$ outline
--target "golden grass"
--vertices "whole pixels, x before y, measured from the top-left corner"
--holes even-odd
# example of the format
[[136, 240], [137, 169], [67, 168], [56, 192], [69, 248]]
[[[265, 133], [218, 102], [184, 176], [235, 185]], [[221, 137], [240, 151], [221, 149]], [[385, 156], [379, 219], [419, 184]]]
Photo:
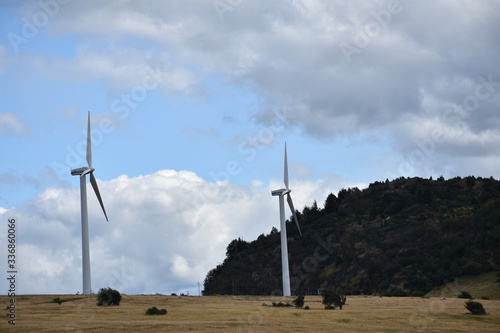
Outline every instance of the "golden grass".
[[436, 297], [457, 297], [461, 291], [467, 291], [473, 298], [479, 299], [485, 296], [491, 299], [500, 300], [500, 282], [496, 282], [500, 279], [500, 272], [491, 272], [476, 276], [460, 277], [454, 281], [437, 288], [430, 292], [427, 296]]
[[[413, 332], [417, 331], [438, 332], [499, 332], [500, 324], [500, 300], [480, 300], [489, 314], [485, 316], [473, 316], [467, 313], [463, 299], [374, 297], [356, 296], [348, 296], [346, 306], [341, 310], [325, 310], [319, 296], [306, 296], [305, 300], [310, 310], [263, 306], [263, 302], [269, 305], [273, 302], [290, 302], [294, 298], [246, 296], [183, 297], [154, 295], [139, 296], [123, 295], [121, 306], [101, 307], [95, 306], [95, 296], [89, 297], [69, 295], [31, 295], [17, 297], [17, 318], [16, 327], [9, 326], [6, 315], [0, 324], [0, 331], [33, 332], [225, 332], [343, 332]], [[147, 316], [144, 311], [152, 306], [168, 309], [168, 314], [160, 316]], [[1, 295], [0, 300], [4, 309], [10, 298]], [[52, 302], [56, 296], [65, 302], [60, 305]]]

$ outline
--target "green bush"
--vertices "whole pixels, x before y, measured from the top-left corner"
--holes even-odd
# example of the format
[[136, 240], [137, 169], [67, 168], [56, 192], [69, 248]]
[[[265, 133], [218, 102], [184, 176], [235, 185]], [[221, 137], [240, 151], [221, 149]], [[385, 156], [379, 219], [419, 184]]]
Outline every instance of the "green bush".
[[107, 305], [119, 305], [120, 302], [122, 297], [120, 293], [118, 291], [108, 287], [109, 288], [101, 288], [98, 293], [97, 296], [97, 304], [98, 306]]
[[458, 298], [468, 299], [472, 299], [472, 297], [469, 293], [465, 291], [461, 291], [461, 292], [458, 296]]
[[322, 295], [323, 301], [321, 302], [325, 305], [325, 309], [333, 307], [333, 309], [338, 306], [341, 310], [343, 305], [345, 305], [346, 301], [346, 296], [338, 294], [330, 287], [331, 288], [327, 288], [322, 291]]
[[145, 311], [146, 315], [163, 315], [167, 314], [167, 310], [165, 309], [159, 309], [155, 306], [153, 306]]
[[296, 299], [291, 302], [297, 307], [301, 308], [303, 307], [305, 302], [304, 297], [303, 295], [299, 294]]
[[56, 297], [58, 298], [53, 298], [53, 303], [55, 303], [59, 304], [59, 305], [63, 303], [63, 301], [59, 298], [61, 297]]
[[473, 315], [484, 315], [487, 313], [486, 312], [482, 304], [479, 302], [471, 300], [467, 301], [466, 301], [464, 305], [468, 311], [469, 310]]

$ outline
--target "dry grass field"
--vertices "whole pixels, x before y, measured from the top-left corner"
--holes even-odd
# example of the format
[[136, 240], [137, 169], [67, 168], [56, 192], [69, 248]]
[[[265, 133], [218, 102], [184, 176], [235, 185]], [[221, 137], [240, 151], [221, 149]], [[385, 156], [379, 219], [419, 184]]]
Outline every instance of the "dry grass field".
[[[234, 332], [419, 332], [500, 332], [500, 300], [479, 300], [484, 306], [488, 314], [484, 316], [471, 316], [464, 306], [464, 300], [455, 298], [413, 298], [348, 296], [347, 303], [342, 310], [324, 310], [319, 296], [306, 296], [305, 301], [310, 310], [271, 307], [262, 305], [280, 301], [289, 302], [294, 298], [246, 296], [224, 296], [190, 297], [151, 295], [123, 295], [120, 306], [100, 307], [96, 306], [95, 297], [68, 295], [29, 295], [16, 297], [17, 319], [15, 327], [7, 322], [9, 298], [5, 296], [0, 297], [4, 313], [3, 319], [0, 325], [0, 331], [35, 332]], [[152, 306], [168, 309], [168, 314], [159, 316], [146, 316], [145, 311]], [[60, 305], [51, 301], [57, 296], [64, 302]]]
[[468, 292], [473, 297], [478, 299], [484, 296], [488, 297], [490, 299], [495, 299], [500, 300], [500, 283], [496, 282], [500, 280], [500, 273], [496, 271], [475, 276], [461, 277], [455, 280], [437, 288], [428, 294], [428, 296], [455, 297], [463, 290]]

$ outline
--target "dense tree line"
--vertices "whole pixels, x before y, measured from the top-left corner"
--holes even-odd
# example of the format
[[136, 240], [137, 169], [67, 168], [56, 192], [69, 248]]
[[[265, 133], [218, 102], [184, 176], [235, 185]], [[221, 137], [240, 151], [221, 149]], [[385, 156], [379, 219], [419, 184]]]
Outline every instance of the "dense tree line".
[[[291, 224], [287, 229], [292, 289], [293, 294], [316, 294], [318, 289], [333, 287], [347, 294], [423, 295], [435, 287], [462, 275], [475, 275], [499, 269], [500, 263], [500, 182], [492, 178], [458, 177], [447, 180], [440, 176], [437, 180], [402, 177], [392, 181], [376, 182], [363, 190], [356, 188], [343, 189], [336, 195], [329, 193], [321, 210], [316, 202], [297, 213], [303, 233], [302, 238]], [[228, 246], [224, 262], [208, 272], [204, 285], [204, 294], [281, 294], [281, 265], [279, 232], [274, 227], [269, 234], [263, 234], [251, 243], [241, 239], [233, 240]]]

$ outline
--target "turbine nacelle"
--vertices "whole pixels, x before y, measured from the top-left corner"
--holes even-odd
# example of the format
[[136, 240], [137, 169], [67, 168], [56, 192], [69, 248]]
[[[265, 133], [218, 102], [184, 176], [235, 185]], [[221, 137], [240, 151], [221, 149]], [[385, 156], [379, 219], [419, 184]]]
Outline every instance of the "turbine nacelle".
[[289, 189], [284, 188], [280, 189], [271, 191], [272, 196], [282, 196], [287, 194], [291, 192], [291, 190]]
[[82, 168], [72, 169], [71, 171], [71, 175], [76, 176], [76, 175], [83, 176], [90, 173], [94, 171], [95, 169], [91, 167], [80, 167]]

